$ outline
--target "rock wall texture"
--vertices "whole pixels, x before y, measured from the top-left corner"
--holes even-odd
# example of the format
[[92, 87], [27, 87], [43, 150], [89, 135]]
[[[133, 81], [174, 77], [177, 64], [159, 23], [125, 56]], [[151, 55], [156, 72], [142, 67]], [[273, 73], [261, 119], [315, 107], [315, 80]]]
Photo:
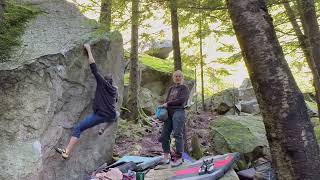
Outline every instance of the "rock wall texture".
[[111, 33], [107, 36], [101, 35], [97, 37], [94, 32], [97, 27], [97, 24], [81, 15], [74, 4], [61, 0], [52, 0], [48, 1], [38, 0], [27, 0], [18, 3], [27, 3], [39, 8], [42, 12], [38, 17], [28, 23], [25, 33], [22, 38], [23, 45], [15, 50], [10, 61], [0, 64], [0, 175], [0, 179], [28, 179], [32, 180], [41, 179], [49, 180], [54, 179], [64, 180], [81, 179], [95, 168], [104, 162], [111, 160], [116, 128], [116, 123], [109, 127], [102, 136], [98, 136], [98, 130], [94, 128], [84, 132], [81, 136], [79, 143], [69, 160], [65, 161], [54, 151], [54, 147], [66, 145], [70, 137], [72, 127], [92, 111], [91, 104], [95, 89], [96, 83], [84, 55], [82, 46], [84, 42], [90, 41], [93, 49], [95, 58], [99, 69], [102, 74], [111, 73], [118, 88], [120, 96], [119, 108], [122, 102], [124, 61], [122, 38], [119, 33]]

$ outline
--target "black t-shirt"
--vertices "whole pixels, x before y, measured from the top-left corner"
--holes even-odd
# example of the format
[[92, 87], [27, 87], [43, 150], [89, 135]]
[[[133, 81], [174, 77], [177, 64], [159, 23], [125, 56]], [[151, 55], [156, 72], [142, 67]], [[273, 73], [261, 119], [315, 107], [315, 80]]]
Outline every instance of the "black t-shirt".
[[104, 116], [115, 116], [116, 112], [116, 108], [117, 96], [118, 96], [117, 92], [117, 88], [104, 79], [98, 72], [97, 67], [95, 63], [91, 63], [93, 64], [90, 64], [91, 71], [95, 77], [96, 79], [97, 84], [93, 105], [93, 110], [94, 112]]

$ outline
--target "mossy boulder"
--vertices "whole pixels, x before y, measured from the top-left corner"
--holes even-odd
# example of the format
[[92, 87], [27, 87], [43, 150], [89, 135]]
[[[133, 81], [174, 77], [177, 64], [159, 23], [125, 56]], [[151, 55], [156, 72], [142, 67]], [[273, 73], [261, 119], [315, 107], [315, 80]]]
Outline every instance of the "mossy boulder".
[[[174, 69], [172, 61], [168, 60], [164, 60], [144, 54], [140, 54], [139, 56], [141, 84], [140, 84], [142, 88], [146, 88], [140, 92], [141, 94], [142, 102], [146, 101], [153, 102], [153, 106], [147, 105], [149, 109], [146, 109], [144, 103], [141, 103], [141, 106], [146, 114], [150, 114], [150, 107], [154, 106], [152, 112], [158, 104], [162, 104], [166, 96], [166, 92], [171, 85], [173, 85], [172, 74]], [[186, 67], [183, 71], [185, 80], [184, 83], [189, 89], [191, 95], [195, 92], [194, 86], [193, 71], [187, 68]], [[125, 84], [124, 93], [124, 102], [126, 102], [129, 96], [128, 88], [130, 77], [130, 68], [127, 68], [124, 77], [124, 86]], [[125, 60], [127, 61], [130, 59], [128, 53], [125, 53]], [[191, 104], [191, 97], [188, 102], [188, 104]], [[146, 89], [151, 91], [147, 93]], [[152, 99], [149, 98], [152, 96]]]
[[[261, 116], [255, 116], [251, 115], [247, 116], [239, 116], [229, 115], [227, 116], [221, 116], [217, 117], [215, 121], [210, 124], [211, 134], [211, 142], [215, 152], [219, 154], [224, 154], [230, 152], [238, 152], [242, 154], [242, 155], [247, 154], [253, 151], [255, 147], [260, 146], [268, 146], [268, 141], [267, 141], [265, 128]], [[249, 162], [248, 163], [245, 159], [241, 159], [238, 164], [240, 170], [241, 169], [247, 167]]]
[[213, 146], [218, 153], [236, 152], [245, 153], [251, 152], [255, 147], [259, 146], [268, 145], [265, 128], [261, 116], [237, 116], [229, 115], [227, 116], [219, 116], [215, 121], [210, 124], [211, 133], [212, 133]]
[[36, 8], [28, 6], [15, 4], [11, 3], [12, 2], [7, 2], [5, 10], [3, 16], [4, 19], [0, 21], [0, 63], [3, 62], [8, 61], [12, 52], [11, 52], [13, 48], [20, 45], [21, 41], [20, 37], [24, 32], [26, 23], [31, 19], [36, 16], [39, 12]]

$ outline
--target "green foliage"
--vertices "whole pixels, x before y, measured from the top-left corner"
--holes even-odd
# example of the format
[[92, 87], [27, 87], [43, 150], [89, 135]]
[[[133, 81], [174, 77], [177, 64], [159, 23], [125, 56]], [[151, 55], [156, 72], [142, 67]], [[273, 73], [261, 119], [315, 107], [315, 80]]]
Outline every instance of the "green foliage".
[[317, 103], [315, 102], [308, 101], [306, 100], [305, 102], [308, 107], [314, 112], [317, 112], [318, 110]]
[[236, 51], [236, 47], [233, 46], [235, 45], [229, 44], [225, 44], [221, 43], [222, 46], [218, 47], [217, 50], [223, 52], [232, 52]]
[[316, 138], [318, 142], [319, 145], [320, 143], [320, 123], [319, 118], [311, 118], [311, 121], [314, 127], [314, 131], [316, 136]]
[[124, 85], [127, 85], [125, 86], [129, 85], [129, 81], [130, 77], [129, 79], [130, 75], [128, 71], [126, 74], [125, 72], [124, 79]]
[[[213, 94], [214, 92], [214, 90], [212, 89], [216, 89], [217, 91], [221, 91], [225, 89], [229, 86], [231, 86], [231, 85], [227, 83], [224, 79], [226, 77], [232, 74], [226, 69], [222, 68], [210, 68], [209, 66], [205, 72], [206, 76], [208, 76], [209, 82], [211, 85], [212, 83], [212, 87], [206, 87], [206, 94], [209, 95]], [[216, 88], [213, 88], [214, 86]]]
[[242, 56], [240, 52], [238, 53], [236, 53], [226, 58], [218, 58], [217, 61], [218, 63], [230, 65], [234, 64], [241, 61], [242, 60]]
[[[183, 66], [184, 70], [189, 69], [186, 73], [191, 79], [195, 76], [191, 69], [199, 68], [200, 61], [199, 44], [200, 36], [203, 40], [204, 50], [208, 39], [219, 43], [222, 45], [216, 49], [221, 52], [230, 54], [229, 57], [219, 57], [213, 60], [217, 63], [232, 66], [242, 61], [242, 55], [238, 48], [230, 43], [221, 43], [225, 37], [234, 37], [234, 32], [224, 0], [201, 0], [197, 1], [191, 0], [177, 0], [180, 34], [180, 42]], [[272, 16], [275, 29], [280, 43], [287, 58], [295, 78], [302, 91], [314, 91], [310, 80], [312, 77], [311, 73], [302, 71], [307, 66], [295, 34], [287, 16], [281, 0], [270, 0], [268, 3], [268, 11]], [[140, 6], [141, 17], [139, 27], [145, 30], [150, 28], [150, 20], [161, 20], [169, 26], [171, 22], [168, 1], [142, 0]], [[112, 28], [122, 31], [130, 29], [131, 21], [130, 22], [131, 12], [131, 1], [120, 0], [112, 2]], [[213, 87], [218, 86], [220, 90], [230, 86], [230, 82], [226, 81], [226, 77], [232, 74], [225, 69], [217, 68], [213, 71], [209, 65], [205, 53], [202, 58], [208, 63], [204, 65], [206, 86], [204, 91], [211, 92]], [[164, 61], [142, 55], [140, 58], [140, 62], [145, 65], [163, 72], [172, 73], [173, 67], [171, 60]], [[139, 45], [142, 50], [145, 44], [155, 41], [163, 40], [164, 36], [164, 29], [157, 29], [149, 33], [141, 32], [139, 35]], [[89, 0], [91, 3], [91, 7], [82, 6], [83, 11], [99, 11], [100, 0]], [[289, 1], [299, 23], [298, 12], [294, 1]], [[318, 13], [320, 8], [320, 0], [315, 0], [316, 6]], [[188, 33], [184, 38], [183, 31], [187, 30]], [[125, 82], [127, 82], [128, 75], [125, 75]], [[164, 11], [164, 16], [158, 16]], [[201, 21], [201, 31], [199, 29]], [[197, 71], [198, 75], [201, 71]]]
[[[301, 49], [299, 49], [300, 46], [297, 37], [289, 20], [288, 16], [284, 7], [282, 3], [280, 3], [276, 0], [275, 0], [270, 4], [269, 11], [271, 12], [275, 29], [276, 33], [285, 55], [289, 55], [290, 57], [294, 58], [294, 61], [300, 60], [298, 56]], [[291, 7], [294, 12], [295, 15], [298, 22], [300, 21], [299, 18], [298, 11], [296, 6], [295, 3], [290, 3]]]
[[182, 53], [181, 57], [183, 62], [183, 65], [186, 66], [191, 69], [196, 67], [196, 66], [200, 64], [200, 58], [197, 54], [193, 55], [187, 55], [186, 53]]
[[299, 87], [302, 92], [314, 92], [314, 88], [312, 84], [313, 80], [313, 77], [310, 69], [308, 66], [308, 65], [303, 57], [301, 57], [296, 59], [295, 59], [290, 62], [289, 65], [295, 80], [297, 83]]
[[31, 7], [27, 6], [13, 4], [10, 2], [8, 2], [6, 8], [4, 16], [4, 20], [0, 25], [0, 63], [8, 60], [10, 56], [11, 51], [15, 46], [19, 46], [21, 43], [21, 41], [20, 37], [23, 33], [25, 28], [26, 21], [27, 22], [32, 18], [36, 16], [39, 12], [39, 11]]

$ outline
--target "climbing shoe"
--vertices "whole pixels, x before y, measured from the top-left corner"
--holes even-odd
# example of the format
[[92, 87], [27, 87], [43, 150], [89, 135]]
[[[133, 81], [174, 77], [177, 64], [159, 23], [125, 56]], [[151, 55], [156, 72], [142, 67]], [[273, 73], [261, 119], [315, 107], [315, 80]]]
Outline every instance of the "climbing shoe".
[[102, 135], [103, 134], [105, 129], [103, 128], [102, 128], [98, 131], [98, 135]]
[[207, 173], [210, 174], [214, 172], [215, 171], [214, 162], [213, 164], [213, 159], [209, 160], [207, 167]]
[[69, 155], [64, 148], [55, 147], [56, 152], [60, 154], [61, 154], [61, 155], [64, 159], [68, 159], [69, 157]]
[[207, 168], [207, 173], [209, 174], [213, 173], [216, 169], [215, 170], [214, 164], [209, 164]]
[[206, 160], [203, 160], [203, 162], [200, 168], [198, 173], [200, 174], [198, 175], [202, 175], [206, 173], [207, 171], [207, 164]]
[[159, 165], [163, 165], [171, 163], [170, 162], [170, 157], [168, 158], [164, 158], [164, 155], [162, 159], [159, 163]]
[[171, 167], [175, 167], [179, 166], [183, 164], [183, 158], [175, 158], [175, 156], [171, 162]]

